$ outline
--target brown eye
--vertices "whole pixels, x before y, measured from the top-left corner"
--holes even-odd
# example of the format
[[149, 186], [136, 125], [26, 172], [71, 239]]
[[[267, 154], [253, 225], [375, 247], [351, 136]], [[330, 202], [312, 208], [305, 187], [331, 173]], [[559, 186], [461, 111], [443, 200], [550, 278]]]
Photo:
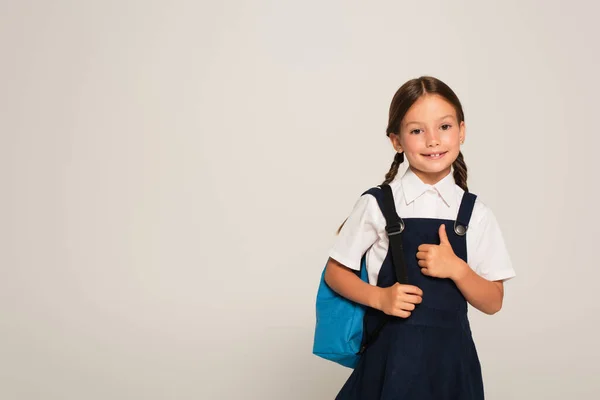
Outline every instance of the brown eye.
[[449, 124], [445, 124], [441, 127], [443, 131], [444, 129], [444, 131], [449, 129], [453, 126]]
[[417, 134], [421, 132], [421, 129], [413, 129], [415, 130], [411, 130], [410, 133], [413, 134]]

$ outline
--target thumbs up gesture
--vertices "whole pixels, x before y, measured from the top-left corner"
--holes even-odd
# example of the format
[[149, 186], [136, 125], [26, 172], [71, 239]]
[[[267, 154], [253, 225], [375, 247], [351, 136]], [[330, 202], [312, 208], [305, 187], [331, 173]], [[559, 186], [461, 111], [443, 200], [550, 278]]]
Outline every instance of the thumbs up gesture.
[[419, 246], [417, 254], [418, 264], [421, 268], [421, 272], [425, 275], [438, 278], [449, 278], [453, 279], [459, 275], [466, 264], [463, 260], [456, 256], [449, 241], [444, 224], [439, 227], [440, 245], [423, 244]]

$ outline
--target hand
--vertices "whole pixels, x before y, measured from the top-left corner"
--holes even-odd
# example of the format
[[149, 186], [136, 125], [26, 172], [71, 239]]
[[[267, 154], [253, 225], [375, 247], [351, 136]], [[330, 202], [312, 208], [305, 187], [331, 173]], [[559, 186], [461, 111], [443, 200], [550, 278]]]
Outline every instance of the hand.
[[456, 256], [454, 252], [447, 236], [444, 223], [439, 227], [440, 245], [423, 244], [419, 246], [417, 254], [418, 264], [421, 268], [421, 272], [425, 275], [438, 278], [447, 278], [456, 279], [462, 273], [463, 269], [466, 264], [463, 260]]
[[415, 286], [396, 283], [393, 286], [381, 289], [378, 309], [382, 311], [386, 314], [406, 318], [410, 316], [416, 305], [422, 302], [422, 290]]

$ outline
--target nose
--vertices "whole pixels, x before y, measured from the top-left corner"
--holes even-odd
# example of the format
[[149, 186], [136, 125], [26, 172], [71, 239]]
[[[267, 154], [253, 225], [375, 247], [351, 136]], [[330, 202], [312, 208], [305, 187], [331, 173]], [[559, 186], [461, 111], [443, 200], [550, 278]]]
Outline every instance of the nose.
[[426, 146], [429, 147], [435, 147], [439, 145], [440, 145], [440, 137], [438, 132], [434, 129], [428, 129], [426, 132]]

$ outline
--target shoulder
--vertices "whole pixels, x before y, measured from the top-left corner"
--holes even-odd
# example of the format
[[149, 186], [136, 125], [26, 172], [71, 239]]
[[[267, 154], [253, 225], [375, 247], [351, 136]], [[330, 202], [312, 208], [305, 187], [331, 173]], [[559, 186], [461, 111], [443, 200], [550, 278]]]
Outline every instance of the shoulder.
[[494, 213], [491, 208], [483, 201], [478, 196], [475, 202], [467, 236], [469, 257], [469, 265], [481, 276], [491, 281], [506, 280], [510, 279], [516, 275], [506, 245], [502, 231]]
[[490, 223], [496, 223], [495, 215], [490, 207], [478, 196], [476, 200], [474, 205], [472, 217], [472, 221], [477, 225], [484, 226]]
[[382, 195], [382, 191], [380, 187], [376, 186], [363, 191], [356, 201], [352, 210], [350, 217], [372, 220], [376, 215], [379, 208], [378, 204], [381, 199]]
[[362, 193], [356, 202], [353, 212], [357, 212], [363, 214], [370, 220], [376, 220], [378, 214], [380, 214], [381, 207], [383, 196], [383, 191], [381, 186], [374, 186], [362, 192]]
[[[356, 201], [348, 219], [352, 221], [359, 221], [363, 225], [367, 224], [372, 226], [375, 230], [379, 231], [385, 228], [385, 220], [382, 209], [383, 209], [383, 200], [384, 192], [381, 185], [377, 185], [364, 190]], [[396, 198], [395, 187], [390, 184], [395, 198]]]
[[[480, 196], [476, 193], [468, 192], [476, 197], [473, 207], [470, 225], [481, 225], [487, 223], [490, 219], [495, 220], [494, 214], [491, 209]], [[457, 202], [456, 204], [460, 205], [465, 194], [465, 192], [462, 188], [455, 184], [455, 190]]]
[[[381, 211], [383, 208], [383, 195], [384, 195], [382, 187], [384, 185], [378, 185], [365, 190], [362, 195], [361, 199], [365, 197], [368, 198], [363, 200], [358, 200], [364, 203], [368, 203], [372, 206], [378, 207]], [[397, 209], [399, 207], [400, 201], [404, 199], [403, 187], [400, 180], [397, 176], [395, 179], [391, 181], [388, 185], [391, 189], [395, 204]]]

